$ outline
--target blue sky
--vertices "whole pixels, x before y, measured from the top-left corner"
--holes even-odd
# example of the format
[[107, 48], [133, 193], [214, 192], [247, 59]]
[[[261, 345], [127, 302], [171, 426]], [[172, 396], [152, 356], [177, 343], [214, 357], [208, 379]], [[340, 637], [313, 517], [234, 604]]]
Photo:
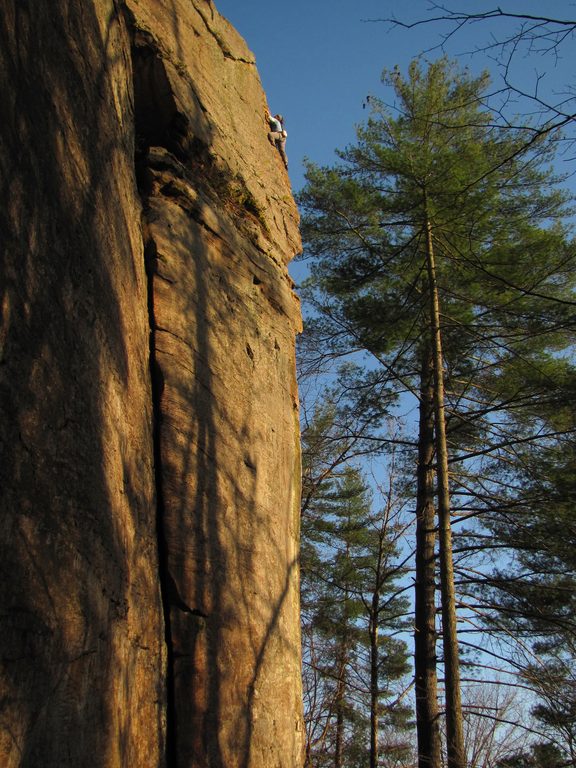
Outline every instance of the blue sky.
[[[430, 16], [431, 0], [304, 0], [276, 3], [259, 0], [214, 0], [219, 12], [231, 21], [255, 54], [259, 72], [272, 112], [283, 112], [289, 135], [287, 145], [290, 175], [294, 189], [298, 190], [304, 182], [302, 161], [305, 156], [320, 164], [330, 164], [335, 160], [334, 148], [342, 148], [355, 140], [355, 125], [367, 118], [362, 105], [367, 93], [386, 97], [380, 81], [381, 71], [398, 64], [404, 72], [409, 62], [422, 51], [441, 42], [441, 25], [424, 25], [412, 30], [391, 29], [390, 24], [369, 22], [365, 20], [392, 17], [410, 21]], [[563, 58], [557, 61], [552, 58], [518, 57], [514, 77], [529, 88], [534, 86], [536, 72], [546, 75], [539, 87], [545, 91], [558, 90], [573, 77], [571, 70], [575, 48], [568, 40], [563, 49]], [[576, 2], [570, 0], [508, 0], [452, 0], [444, 4], [452, 8], [476, 12], [489, 10], [499, 5], [504, 11], [539, 15], [543, 13], [558, 18], [576, 18]], [[456, 36], [448, 48], [449, 55], [463, 53], [489, 41], [491, 34], [500, 34], [507, 24], [501, 21], [477, 24]], [[465, 56], [461, 60], [473, 71], [480, 71], [491, 64], [487, 57], [478, 55], [472, 58]], [[440, 54], [436, 51], [429, 54], [432, 58]]]

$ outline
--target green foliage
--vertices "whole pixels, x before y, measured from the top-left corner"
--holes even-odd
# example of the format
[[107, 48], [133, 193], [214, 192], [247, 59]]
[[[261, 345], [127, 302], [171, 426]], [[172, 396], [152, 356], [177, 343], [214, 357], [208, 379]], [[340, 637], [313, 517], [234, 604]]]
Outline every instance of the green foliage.
[[[328, 358], [365, 351], [378, 390], [421, 399], [424, 391], [423, 366], [432, 349], [430, 294], [427, 266], [428, 234], [434, 249], [440, 312], [453, 509], [471, 520], [465, 550], [477, 558], [478, 547], [497, 546], [517, 551], [512, 572], [500, 568], [492, 579], [499, 595], [486, 602], [486, 592], [468, 588], [469, 574], [478, 582], [477, 567], [469, 570], [465, 557], [458, 563], [461, 589], [474, 595], [480, 610], [485, 602], [501, 605], [514, 619], [507, 624], [548, 642], [566, 642], [567, 632], [551, 630], [551, 615], [558, 615], [557, 625], [573, 624], [573, 497], [574, 370], [572, 357], [576, 249], [565, 217], [572, 212], [569, 199], [550, 170], [557, 136], [545, 135], [526, 143], [529, 126], [516, 130], [499, 124], [483, 105], [489, 84], [487, 76], [473, 77], [443, 58], [425, 67], [415, 61], [404, 78], [398, 70], [383, 73], [383, 83], [394, 92], [394, 108], [372, 96], [370, 119], [358, 129], [357, 142], [338, 153], [339, 161], [332, 167], [307, 166], [307, 183], [300, 196], [304, 239], [311, 272], [303, 293], [313, 312], [306, 331]], [[407, 445], [406, 467], [415, 466], [414, 449]], [[505, 622], [485, 622], [490, 631], [497, 632]], [[543, 602], [552, 610], [540, 611]]]
[[565, 768], [567, 764], [566, 760], [557, 746], [551, 743], [543, 742], [532, 746], [529, 752], [522, 752], [505, 758], [497, 763], [496, 768]]
[[443, 58], [425, 71], [414, 61], [405, 80], [397, 70], [383, 75], [384, 84], [394, 88], [397, 102], [397, 114], [373, 97], [369, 123], [358, 129], [358, 144], [339, 153], [341, 163], [329, 169], [308, 165], [307, 184], [300, 196], [306, 254], [311, 257], [311, 275], [305, 294], [321, 316], [320, 331], [330, 328], [332, 346], [360, 345], [376, 355], [392, 358], [399, 374], [415, 374], [414, 360], [428, 322], [428, 297], [424, 277], [424, 244], [427, 222], [433, 227], [444, 318], [443, 330], [451, 366], [457, 364], [470, 374], [470, 353], [487, 349], [499, 361], [506, 349], [514, 357], [519, 344], [532, 336], [533, 326], [538, 325], [540, 340], [547, 325], [551, 334], [566, 320], [568, 308], [557, 304], [558, 297], [567, 296], [573, 285], [573, 256], [567, 253], [565, 229], [557, 222], [567, 212], [564, 196], [554, 187], [549, 173], [543, 168], [552, 148], [540, 144], [537, 157], [516, 157], [523, 139], [491, 124], [492, 117], [482, 106], [482, 95], [488, 84], [487, 77], [471, 78]]

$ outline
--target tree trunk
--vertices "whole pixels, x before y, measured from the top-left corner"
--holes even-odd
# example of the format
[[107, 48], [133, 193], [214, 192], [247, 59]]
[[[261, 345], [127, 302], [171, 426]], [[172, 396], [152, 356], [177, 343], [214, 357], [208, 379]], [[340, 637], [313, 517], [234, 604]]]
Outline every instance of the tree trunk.
[[[345, 628], [341, 642], [339, 656], [338, 679], [335, 704], [336, 716], [336, 729], [334, 759], [334, 768], [342, 768], [343, 764], [343, 746], [344, 724], [344, 704], [347, 681], [348, 649], [349, 645], [348, 630], [348, 618], [346, 615], [345, 620]], [[344, 595], [344, 605], [347, 606], [349, 597], [348, 589], [346, 587]], [[346, 548], [346, 555], [349, 556], [349, 545], [347, 541]]]
[[418, 750], [418, 768], [441, 768], [441, 752], [437, 690], [435, 579], [435, 538], [434, 479], [432, 466], [434, 453], [433, 356], [428, 343], [423, 352], [420, 386], [419, 423], [419, 441], [417, 476], [415, 582], [415, 623], [414, 646], [415, 675], [416, 719]]
[[342, 768], [343, 746], [343, 735], [344, 717], [343, 708], [345, 685], [345, 673], [346, 665], [344, 661], [340, 667], [340, 671], [337, 689], [335, 706], [336, 712], [336, 728], [334, 758], [334, 768]]
[[445, 418], [443, 360], [439, 302], [431, 225], [428, 218], [426, 225], [427, 264], [430, 294], [430, 317], [433, 336], [435, 435], [437, 477], [441, 599], [442, 605], [442, 628], [445, 674], [446, 730], [448, 768], [465, 768], [465, 758], [461, 701], [459, 660], [453, 567], [447, 444]]
[[379, 692], [378, 669], [379, 658], [378, 637], [378, 608], [379, 596], [377, 591], [373, 596], [371, 610], [369, 631], [370, 637], [370, 668], [371, 672], [370, 691], [370, 768], [377, 768], [378, 764], [378, 712]]

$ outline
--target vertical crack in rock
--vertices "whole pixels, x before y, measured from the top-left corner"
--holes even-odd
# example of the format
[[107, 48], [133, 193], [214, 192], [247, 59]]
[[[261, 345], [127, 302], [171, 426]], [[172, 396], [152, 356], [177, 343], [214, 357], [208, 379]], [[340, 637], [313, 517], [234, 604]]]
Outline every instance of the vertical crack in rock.
[[157, 513], [157, 538], [160, 587], [164, 621], [166, 649], [166, 768], [177, 768], [176, 751], [176, 724], [174, 690], [174, 658], [170, 610], [170, 576], [168, 568], [168, 559], [167, 546], [164, 533], [164, 496], [160, 431], [161, 415], [160, 405], [163, 386], [163, 375], [155, 354], [155, 332], [153, 282], [152, 273], [156, 258], [156, 248], [152, 239], [146, 239], [144, 246], [144, 256], [146, 265], [149, 321], [150, 325], [150, 367], [153, 417], [153, 436]]
[[164, 377], [156, 355], [156, 335], [157, 331], [154, 307], [154, 276], [157, 270], [157, 251], [155, 242], [149, 234], [146, 216], [147, 181], [146, 168], [146, 155], [151, 144], [167, 144], [174, 155], [181, 154], [182, 147], [174, 128], [178, 126], [178, 115], [164, 68], [157, 53], [136, 36], [132, 49], [132, 59], [134, 86], [136, 147], [135, 152], [135, 164], [136, 176], [143, 207], [142, 224], [149, 322], [149, 359], [152, 401], [154, 461], [157, 506], [156, 521], [160, 588], [163, 611], [166, 651], [166, 768], [177, 768], [177, 744], [174, 684], [174, 651], [172, 639], [171, 612], [171, 588], [173, 581], [170, 576], [168, 562], [168, 550], [164, 528], [164, 515], [165, 507], [161, 437], [161, 401], [164, 385]]

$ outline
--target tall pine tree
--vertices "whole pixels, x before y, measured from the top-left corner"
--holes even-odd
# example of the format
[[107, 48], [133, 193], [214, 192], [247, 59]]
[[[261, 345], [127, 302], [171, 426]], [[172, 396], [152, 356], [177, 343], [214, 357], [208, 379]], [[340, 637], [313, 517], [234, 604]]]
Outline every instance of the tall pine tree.
[[373, 97], [371, 118], [358, 131], [358, 143], [339, 153], [340, 163], [331, 168], [308, 167], [307, 184], [299, 198], [304, 211], [304, 237], [312, 268], [306, 294], [316, 311], [316, 334], [338, 356], [343, 349], [367, 351], [387, 382], [418, 400], [416, 492], [415, 667], [419, 768], [439, 768], [441, 762], [436, 682], [435, 567], [436, 521], [438, 532], [446, 709], [448, 768], [465, 767], [453, 566], [451, 492], [459, 492], [455, 449], [471, 456], [488, 448], [498, 413], [518, 406], [518, 399], [506, 402], [498, 393], [499, 372], [513, 370], [520, 360], [525, 368], [539, 365], [550, 348], [559, 349], [569, 309], [554, 297], [568, 288], [557, 280], [567, 264], [566, 231], [560, 222], [565, 210], [565, 197], [557, 191], [545, 166], [553, 147], [542, 138], [527, 155], [522, 137], [495, 125], [482, 100], [488, 86], [488, 76], [472, 77], [443, 58], [424, 69], [415, 61], [404, 79], [397, 70], [383, 75], [385, 85], [392, 87], [396, 101], [393, 109]]

